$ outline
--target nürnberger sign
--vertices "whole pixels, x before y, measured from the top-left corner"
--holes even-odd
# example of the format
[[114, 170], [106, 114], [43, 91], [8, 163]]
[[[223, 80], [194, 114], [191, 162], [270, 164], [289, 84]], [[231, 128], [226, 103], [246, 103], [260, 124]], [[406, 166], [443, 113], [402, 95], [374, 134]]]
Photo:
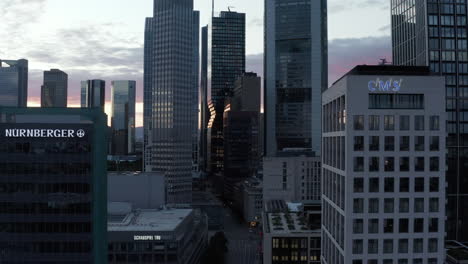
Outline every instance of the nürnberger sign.
[[161, 236], [156, 235], [152, 236], [154, 235], [135, 235], [134, 238], [134, 240], [141, 240], [145, 241], [152, 240], [161, 240]]
[[4, 129], [4, 137], [19, 138], [76, 138], [74, 137], [83, 138], [85, 135], [85, 131], [82, 129], [77, 130], [69, 129]]

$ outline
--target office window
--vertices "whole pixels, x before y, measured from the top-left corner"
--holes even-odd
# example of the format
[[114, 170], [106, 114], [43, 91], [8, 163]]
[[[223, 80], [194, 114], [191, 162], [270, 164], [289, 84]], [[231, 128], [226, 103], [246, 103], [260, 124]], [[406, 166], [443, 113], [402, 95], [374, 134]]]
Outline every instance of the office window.
[[364, 170], [364, 157], [354, 157], [354, 171], [357, 172], [363, 172]]
[[384, 181], [384, 192], [390, 192], [390, 193], [394, 192], [394, 188], [395, 182], [394, 178], [385, 178]]
[[370, 157], [369, 160], [369, 171], [372, 172], [378, 172], [379, 170], [379, 165], [380, 161], [379, 157]]
[[436, 233], [439, 231], [438, 228], [439, 223], [439, 219], [437, 218], [430, 218], [429, 221], [429, 232]]
[[[399, 253], [403, 254], [408, 253], [408, 249], [409, 243], [408, 239], [399, 239], [398, 242], [399, 246], [398, 244], [398, 253]], [[400, 264], [400, 262], [398, 263]]]
[[408, 233], [409, 231], [409, 219], [405, 218], [401, 218], [400, 220], [399, 218], [399, 233]]
[[393, 233], [394, 221], [393, 219], [384, 219], [384, 233]]
[[354, 151], [364, 151], [364, 137], [362, 136], [355, 136], [354, 139]]
[[409, 157], [400, 157], [399, 161], [400, 163], [400, 171], [405, 172], [409, 171]]
[[402, 213], [408, 213], [409, 211], [409, 198], [400, 198], [399, 201], [399, 212]]
[[353, 117], [354, 123], [354, 130], [364, 130], [364, 116], [362, 115], [356, 115]]
[[413, 260], [412, 264], [423, 264], [423, 260], [420, 258], [416, 259], [413, 259]]
[[425, 143], [424, 136], [415, 136], [415, 151], [424, 151], [424, 145]]
[[378, 261], [375, 259], [372, 259], [368, 260], [367, 264], [378, 264]]
[[398, 262], [398, 264], [408, 264], [408, 259], [399, 259]]
[[437, 198], [430, 198], [429, 201], [429, 210], [432, 214], [433, 213], [439, 212], [439, 199]]
[[368, 207], [369, 205], [368, 212], [369, 213], [379, 213], [379, 199], [377, 198], [370, 198], [368, 202], [369, 202]]
[[380, 116], [376, 115], [370, 115], [369, 118], [369, 130], [374, 131], [380, 130]]
[[369, 239], [368, 242], [368, 254], [378, 254], [378, 239]]
[[408, 136], [400, 136], [400, 151], [409, 151], [410, 147], [410, 137]]
[[424, 192], [424, 178], [422, 177], [419, 177], [415, 178], [415, 192]]
[[384, 213], [394, 213], [394, 198], [385, 198], [384, 201]]
[[428, 252], [430, 253], [434, 253], [438, 251], [438, 240], [435, 238], [430, 238], [428, 242]]
[[[369, 94], [369, 109], [424, 109], [424, 94]], [[438, 45], [438, 39], [437, 42]]]
[[424, 161], [424, 157], [416, 157], [415, 160], [415, 171], [420, 172], [424, 171], [425, 167]]
[[399, 117], [400, 123], [400, 130], [403, 131], [408, 131], [410, 128], [410, 117], [406, 115], [402, 116]]
[[352, 244], [353, 246], [352, 253], [355, 254], [363, 254], [363, 240], [359, 239], [357, 240], [353, 240]]
[[363, 219], [354, 219], [353, 222], [353, 233], [356, 234], [362, 234], [363, 232]]
[[415, 198], [414, 201], [414, 209], [416, 213], [423, 213], [424, 211], [424, 198]]
[[439, 190], [439, 178], [435, 177], [431, 177], [430, 180], [429, 186], [430, 190], [430, 192], [438, 192]]
[[384, 118], [384, 130], [389, 131], [393, 131], [395, 128], [395, 117], [390, 115], [385, 115]]
[[414, 222], [413, 228], [415, 233], [422, 233], [424, 230], [424, 219], [422, 218], [416, 218], [415, 217]]
[[400, 178], [400, 192], [409, 192], [409, 178], [405, 177], [404, 178]]
[[430, 130], [434, 131], [438, 131], [440, 128], [440, 120], [439, 116], [430, 116], [430, 122], [429, 127], [430, 125]]
[[369, 178], [369, 192], [379, 192], [379, 178]]
[[393, 136], [385, 136], [384, 141], [385, 139], [385, 151], [394, 151], [395, 149], [395, 137]]
[[414, 239], [413, 242], [413, 253], [423, 253], [423, 239]]
[[364, 178], [354, 178], [354, 192], [357, 193], [362, 193], [364, 190]]
[[369, 139], [369, 150], [372, 151], [379, 151], [380, 147], [379, 146], [379, 136], [370, 136]]
[[439, 157], [431, 157], [430, 160], [430, 171], [435, 172], [439, 171]]
[[393, 240], [391, 239], [385, 239], [384, 242], [384, 254], [389, 254], [393, 253]]
[[364, 201], [362, 198], [355, 198], [353, 201], [353, 213], [363, 213]]
[[437, 136], [431, 136], [430, 139], [430, 151], [438, 151], [440, 150], [439, 143], [440, 145], [439, 141], [439, 137]]
[[424, 120], [424, 116], [417, 115], [419, 116], [415, 116], [415, 130], [419, 131], [423, 131], [425, 129]]
[[384, 160], [384, 170], [388, 172], [394, 171], [394, 157], [385, 157]]
[[379, 219], [369, 219], [368, 224], [368, 233], [371, 234], [375, 234], [379, 233]]

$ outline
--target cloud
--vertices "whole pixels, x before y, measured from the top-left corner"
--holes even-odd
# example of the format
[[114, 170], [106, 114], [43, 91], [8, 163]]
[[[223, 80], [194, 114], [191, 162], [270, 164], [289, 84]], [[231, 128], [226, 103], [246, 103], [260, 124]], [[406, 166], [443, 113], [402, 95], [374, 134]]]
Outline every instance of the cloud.
[[252, 55], [247, 55], [246, 58], [246, 71], [254, 72], [258, 74], [259, 76], [263, 76], [263, 54], [254, 54]]
[[374, 8], [378, 7], [379, 9], [388, 10], [389, 10], [389, 1], [387, 0], [346, 0], [348, 1], [342, 0], [329, 0], [328, 7], [327, 6], [329, 14], [333, 14], [345, 11], [349, 11], [350, 9], [357, 8]]
[[350, 70], [355, 66], [364, 64], [373, 65], [378, 64], [381, 59], [385, 58], [390, 62], [392, 57], [391, 50], [391, 40], [390, 36], [384, 36], [382, 37], [352, 38], [344, 39], [336, 39], [329, 42], [328, 52], [329, 54], [329, 84], [331, 84]]

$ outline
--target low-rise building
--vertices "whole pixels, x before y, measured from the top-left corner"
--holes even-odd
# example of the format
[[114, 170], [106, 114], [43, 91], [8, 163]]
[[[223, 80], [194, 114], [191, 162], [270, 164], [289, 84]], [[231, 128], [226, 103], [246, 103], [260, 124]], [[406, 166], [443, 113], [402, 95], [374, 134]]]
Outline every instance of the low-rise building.
[[127, 203], [114, 203], [109, 205], [108, 226], [108, 260], [110, 264], [115, 263], [134, 263], [195, 264], [199, 263], [201, 257], [207, 247], [208, 233], [206, 216], [197, 210], [189, 209], [165, 209], [161, 210], [149, 209], [132, 209], [131, 205]]
[[316, 228], [312, 229], [309, 224], [306, 216], [303, 211], [288, 207], [284, 201], [271, 201], [265, 205], [266, 211], [263, 216], [263, 263], [279, 264], [282, 263], [299, 263], [316, 264], [320, 263], [321, 247], [321, 232], [320, 228]]
[[262, 183], [259, 179], [255, 178], [250, 178], [244, 182], [243, 195], [243, 214], [245, 221], [250, 222], [259, 222], [261, 218], [263, 205], [262, 192]]

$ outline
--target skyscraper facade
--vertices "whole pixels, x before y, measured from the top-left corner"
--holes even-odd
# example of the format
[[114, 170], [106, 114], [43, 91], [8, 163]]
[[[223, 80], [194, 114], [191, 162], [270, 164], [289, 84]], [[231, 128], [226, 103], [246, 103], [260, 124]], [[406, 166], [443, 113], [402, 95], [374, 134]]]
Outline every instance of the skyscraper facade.
[[44, 71], [44, 81], [41, 87], [41, 107], [67, 107], [68, 83], [68, 75], [64, 72], [60, 70], [56, 69], [52, 69], [49, 71]]
[[264, 86], [265, 130], [265, 156], [274, 156], [279, 152], [289, 148], [308, 148], [320, 157], [321, 129], [320, 125], [321, 115], [321, 93], [327, 86], [327, 6], [325, 0], [307, 0], [303, 1], [283, 0], [265, 0], [265, 43], [264, 58], [265, 80]]
[[446, 80], [445, 90], [446, 94], [446, 109], [448, 113], [447, 128], [448, 133], [447, 148], [447, 162], [448, 166], [447, 175], [447, 239], [468, 242], [468, 212], [465, 207], [468, 202], [468, 43], [467, 7], [468, 1], [464, 0], [454, 1], [431, 0], [417, 1], [391, 0], [393, 63], [397, 65], [407, 65], [430, 66], [432, 72], [444, 76]]
[[27, 107], [28, 83], [28, 61], [24, 59], [16, 60], [0, 60], [0, 106], [21, 107]]
[[193, 11], [193, 0], [154, 0], [154, 17], [146, 19], [144, 58], [144, 139], [145, 143], [144, 158], [145, 170], [164, 173], [166, 178], [167, 203], [191, 203], [194, 127], [194, 122], [198, 117], [195, 106], [198, 102], [197, 91], [199, 86], [198, 79], [198, 61], [195, 66], [195, 54], [199, 51], [198, 34], [199, 30], [198, 11]]
[[112, 131], [111, 150], [112, 155], [128, 155], [135, 152], [135, 112], [136, 90], [136, 81], [121, 80], [123, 81], [112, 81], [111, 92], [112, 109], [111, 116], [111, 127]]
[[235, 80], [245, 72], [245, 14], [229, 11], [222, 11], [218, 17], [212, 17], [212, 22], [209, 26], [208, 41], [208, 100], [213, 103], [216, 111], [216, 115], [211, 132], [211, 145], [208, 147], [211, 148], [211, 172], [216, 173], [222, 171], [223, 165], [223, 142], [222, 138], [223, 130], [223, 114], [227, 97], [232, 96], [234, 87]]
[[421, 263], [434, 264], [445, 263], [445, 171], [446, 115], [444, 103], [444, 78], [432, 75], [427, 67], [389, 66], [357, 66], [323, 93], [322, 218], [322, 263], [353, 264], [386, 263]]
[[107, 185], [106, 166], [107, 144], [106, 115], [98, 109], [44, 108], [0, 108], [0, 184], [0, 249], [0, 263], [30, 264], [35, 263], [92, 263], [96, 264], [107, 263]]
[[81, 107], [88, 108], [94, 108], [98, 107], [104, 110], [105, 102], [105, 80], [88, 80], [81, 82]]
[[201, 65], [200, 74], [200, 103], [201, 107], [200, 112], [200, 135], [199, 158], [199, 169], [202, 171], [207, 171], [208, 153], [207, 146], [208, 148], [207, 140], [208, 132], [208, 122], [210, 118], [210, 114], [208, 106], [208, 86], [207, 82], [208, 74], [208, 26], [206, 26], [201, 28], [201, 50], [200, 67]]

